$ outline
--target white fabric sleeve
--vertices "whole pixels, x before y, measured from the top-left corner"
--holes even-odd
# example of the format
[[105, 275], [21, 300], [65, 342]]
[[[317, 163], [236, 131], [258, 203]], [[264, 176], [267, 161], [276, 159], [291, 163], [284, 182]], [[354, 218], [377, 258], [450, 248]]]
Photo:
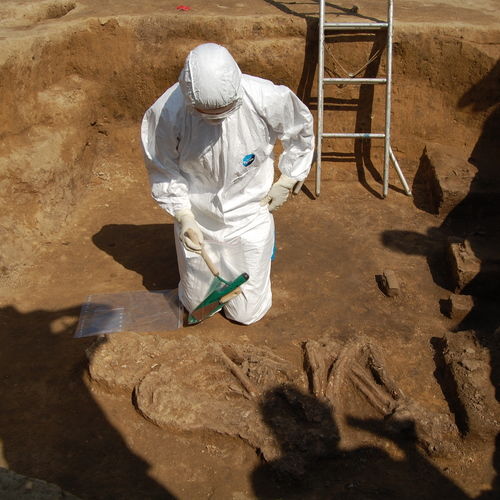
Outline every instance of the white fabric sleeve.
[[282, 140], [283, 152], [279, 159], [278, 167], [282, 174], [299, 181], [305, 180], [310, 170], [314, 152], [314, 141], [313, 118], [309, 110], [291, 90], [284, 86], [273, 85], [273, 89], [267, 88], [263, 90], [264, 115], [271, 129], [278, 139]]
[[152, 196], [155, 201], [172, 216], [180, 210], [192, 209], [188, 196], [188, 184], [186, 179], [182, 174], [179, 168], [178, 137], [175, 124], [165, 116], [162, 109], [157, 110], [154, 105], [146, 113], [143, 119], [141, 129], [141, 137], [144, 151], [146, 168], [148, 172]]

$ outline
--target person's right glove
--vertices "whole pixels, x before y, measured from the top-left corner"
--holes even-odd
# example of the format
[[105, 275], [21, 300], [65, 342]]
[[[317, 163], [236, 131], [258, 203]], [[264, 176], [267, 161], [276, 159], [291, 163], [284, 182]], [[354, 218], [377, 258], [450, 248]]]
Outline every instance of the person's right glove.
[[203, 234], [191, 210], [186, 209], [176, 212], [175, 217], [180, 225], [180, 233], [179, 237], [185, 248], [192, 252], [200, 253], [202, 244], [204, 239]]
[[265, 198], [263, 198], [260, 202], [262, 206], [268, 204], [268, 208], [270, 212], [271, 212], [278, 208], [286, 202], [292, 189], [298, 180], [281, 175], [279, 179], [274, 183]]

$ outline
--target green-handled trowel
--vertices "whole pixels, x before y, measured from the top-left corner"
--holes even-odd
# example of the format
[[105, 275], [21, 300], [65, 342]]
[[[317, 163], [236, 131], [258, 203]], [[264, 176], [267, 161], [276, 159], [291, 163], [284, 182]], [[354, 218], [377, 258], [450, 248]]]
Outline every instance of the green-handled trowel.
[[[243, 273], [231, 281], [227, 281], [220, 276], [219, 270], [207, 253], [203, 244], [201, 244], [201, 255], [214, 277], [215, 278], [211, 286], [207, 297], [192, 311], [188, 317], [188, 324], [190, 325], [198, 323], [206, 319], [220, 311], [227, 302], [239, 294], [241, 290], [239, 287], [249, 279], [248, 273]], [[188, 236], [196, 243], [197, 239], [193, 232], [188, 231]]]

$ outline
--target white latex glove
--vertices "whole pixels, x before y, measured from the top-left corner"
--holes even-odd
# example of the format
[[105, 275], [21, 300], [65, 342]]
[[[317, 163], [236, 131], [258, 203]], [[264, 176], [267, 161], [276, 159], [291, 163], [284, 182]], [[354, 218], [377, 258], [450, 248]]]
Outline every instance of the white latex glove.
[[280, 177], [272, 186], [266, 197], [261, 200], [261, 205], [263, 206], [267, 204], [270, 212], [271, 212], [278, 208], [286, 202], [292, 189], [298, 180], [282, 175]]
[[181, 225], [179, 237], [186, 249], [192, 252], [200, 253], [202, 244], [204, 239], [203, 234], [190, 209], [178, 211], [175, 215], [177, 220]]

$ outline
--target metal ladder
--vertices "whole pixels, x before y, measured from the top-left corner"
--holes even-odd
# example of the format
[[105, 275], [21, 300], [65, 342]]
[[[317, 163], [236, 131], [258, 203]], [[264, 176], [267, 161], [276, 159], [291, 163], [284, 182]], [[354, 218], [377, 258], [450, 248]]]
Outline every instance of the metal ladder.
[[[316, 196], [320, 196], [321, 176], [322, 141], [327, 138], [384, 139], [383, 197], [387, 197], [389, 181], [389, 164], [391, 160], [407, 195], [411, 196], [411, 191], [408, 185], [391, 147], [390, 139], [391, 117], [392, 60], [393, 28], [393, 0], [388, 0], [386, 22], [363, 22], [347, 23], [325, 22], [325, 0], [320, 0], [319, 35], [318, 80], [318, 109], [317, 132], [316, 167]], [[329, 84], [344, 85], [369, 85], [386, 84], [385, 111], [385, 131], [381, 133], [327, 133], [323, 132], [324, 108], [324, 87]], [[325, 31], [372, 31], [374, 30], [387, 30], [386, 55], [386, 78], [357, 78], [356, 76], [347, 78], [325, 78]]]

